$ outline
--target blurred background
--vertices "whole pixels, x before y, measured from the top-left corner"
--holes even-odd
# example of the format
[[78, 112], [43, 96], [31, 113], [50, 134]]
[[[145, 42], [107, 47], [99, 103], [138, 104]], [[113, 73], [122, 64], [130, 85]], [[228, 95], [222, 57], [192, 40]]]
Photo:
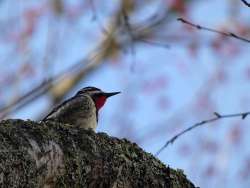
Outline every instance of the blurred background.
[[[182, 130], [200, 121], [214, 117], [213, 112], [226, 114], [249, 111], [250, 107], [250, 43], [191, 27], [178, 21], [177, 18], [182, 17], [196, 24], [222, 31], [232, 32], [250, 40], [250, 9], [240, 0], [133, 0], [100, 1], [96, 0], [0, 0], [0, 119], [15, 118], [39, 120], [49, 112], [53, 106], [75, 94], [81, 87], [92, 86], [98, 87], [105, 91], [122, 91], [122, 94], [110, 99], [100, 113], [98, 131], [120, 138], [126, 138], [140, 145], [144, 150], [153, 154], [170, 138]], [[250, 121], [248, 117], [246, 119], [236, 118], [222, 120], [197, 128], [177, 139], [175, 143], [166, 148], [158, 157], [161, 161], [173, 168], [183, 169], [188, 178], [198, 187], [250, 187]]]

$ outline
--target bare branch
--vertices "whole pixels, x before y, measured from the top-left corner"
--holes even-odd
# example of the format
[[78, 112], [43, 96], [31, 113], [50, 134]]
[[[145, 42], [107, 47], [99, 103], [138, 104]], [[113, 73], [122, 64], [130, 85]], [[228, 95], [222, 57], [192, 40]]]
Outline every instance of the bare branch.
[[[6, 106], [0, 108], [0, 119], [2, 119], [9, 115], [9, 114], [14, 112], [20, 109], [33, 101], [47, 92], [52, 88], [54, 87], [54, 83], [59, 81], [61, 80], [67, 75], [80, 69], [81, 70], [86, 72], [87, 71], [93, 67], [96, 66], [94, 63], [92, 63], [96, 56], [91, 57], [93, 58], [85, 58], [78, 62], [73, 65], [64, 71], [53, 77], [43, 82], [15, 100]], [[87, 64], [87, 65], [82, 68], [83, 64]]]
[[98, 15], [95, 4], [94, 0], [89, 0], [90, 7], [92, 12], [92, 19], [94, 22], [95, 20], [98, 25], [101, 31], [105, 34], [109, 33], [108, 32], [108, 31], [102, 23]]
[[237, 117], [242, 117], [240, 118], [245, 119], [249, 114], [250, 116], [250, 112], [246, 112], [233, 114], [222, 115], [217, 112], [214, 112], [215, 117], [205, 120], [204, 120], [193, 125], [185, 129], [174, 136], [170, 139], [156, 152], [155, 156], [157, 156], [166, 148], [171, 144], [173, 144], [176, 140], [178, 138], [184, 134], [196, 128], [205, 124], [207, 124], [221, 119]]
[[21, 108], [27, 104], [31, 102], [36, 98], [43, 94], [49, 87], [51, 83], [51, 80], [50, 80], [42, 82], [40, 85], [32, 89], [28, 92], [22, 96], [18, 98], [12, 102], [8, 105], [1, 108], [0, 109], [0, 119], [4, 118], [5, 117], [11, 112], [15, 111]]
[[133, 62], [132, 66], [133, 64], [132, 68], [131, 66], [132, 70], [135, 65], [135, 62], [136, 52], [134, 44], [135, 42], [135, 38], [133, 34], [133, 31], [131, 25], [129, 21], [129, 17], [125, 9], [123, 7], [122, 11], [122, 15], [124, 23], [124, 25], [130, 38], [130, 46], [131, 54], [133, 58]]
[[182, 18], [178, 18], [177, 20], [182, 22], [183, 23], [193, 27], [200, 30], [203, 30], [215, 33], [228, 37], [234, 38], [240, 40], [244, 42], [250, 43], [250, 40], [237, 35], [231, 32], [225, 32], [210, 28], [206, 27], [196, 24], [193, 23], [186, 20]]
[[165, 43], [154, 41], [149, 40], [145, 39], [139, 39], [138, 42], [147, 44], [159, 47], [163, 48], [170, 49], [170, 45]]
[[[39, 97], [45, 94], [50, 91], [53, 103], [60, 101], [83, 77], [87, 75], [101, 65], [104, 59], [108, 59], [109, 58], [120, 49], [118, 47], [123, 47], [131, 45], [131, 41], [134, 42], [142, 42], [147, 43], [152, 45], [165, 46], [162, 44], [149, 40], [154, 32], [155, 28], [164, 23], [163, 21], [166, 20], [166, 14], [156, 19], [146, 21], [147, 24], [141, 23], [132, 26], [129, 22], [129, 14], [132, 10], [127, 10], [125, 7], [121, 6], [116, 15], [114, 21], [112, 17], [110, 21], [112, 23], [104, 39], [102, 39], [95, 49], [85, 57], [81, 60], [73, 65], [68, 69], [46, 81], [45, 81], [26, 93], [2, 108], [0, 108], [0, 120], [12, 113], [20, 109], [35, 100]], [[117, 32], [120, 26], [119, 23], [119, 19], [123, 16], [124, 21], [126, 29], [128, 30], [130, 36], [130, 40], [119, 41], [118, 38], [120, 36]], [[65, 78], [70, 79], [70, 82], [65, 82]], [[125, 5], [128, 1], [124, 0]], [[63, 86], [63, 90], [59, 89]], [[117, 47], [116, 44], [120, 45]], [[69, 84], [66, 86], [64, 85]]]
[[250, 7], [250, 3], [249, 3], [245, 0], [241, 0], [246, 6]]

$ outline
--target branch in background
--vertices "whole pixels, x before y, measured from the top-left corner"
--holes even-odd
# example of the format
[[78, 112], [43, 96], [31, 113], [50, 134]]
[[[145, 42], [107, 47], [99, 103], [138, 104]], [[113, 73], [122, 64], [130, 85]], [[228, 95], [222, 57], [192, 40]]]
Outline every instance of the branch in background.
[[246, 6], [250, 7], [250, 3], [249, 3], [245, 0], [241, 0]]
[[[10, 114], [20, 109], [30, 103], [50, 90], [52, 95], [52, 103], [55, 103], [61, 100], [80, 80], [85, 76], [94, 70], [105, 59], [112, 56], [113, 52], [119, 49], [114, 49], [114, 44], [116, 40], [114, 33], [118, 27], [117, 25], [118, 21], [114, 21], [112, 26], [110, 27], [109, 34], [105, 39], [101, 41], [98, 47], [86, 57], [70, 67], [70, 68], [64, 71], [50, 79], [42, 83], [25, 94], [21, 96], [6, 106], [0, 109], [0, 119], [4, 118]], [[126, 8], [121, 7], [117, 14], [120, 14], [121, 10]], [[119, 19], [119, 17], [115, 17], [115, 19]], [[64, 80], [66, 76], [67, 81]]]
[[[112, 23], [107, 34], [106, 35], [105, 39], [101, 40], [97, 48], [94, 50], [84, 58], [67, 69], [59, 74], [46, 81], [42, 83], [25, 94], [19, 97], [15, 100], [6, 106], [0, 109], [0, 119], [3, 119], [11, 113], [15, 112], [25, 106], [29, 104], [35, 100], [39, 97], [47, 93], [49, 90], [51, 95], [52, 101], [52, 105], [56, 103], [66, 96], [80, 80], [101, 65], [104, 60], [108, 59], [118, 52], [120, 46], [121, 47], [131, 45], [131, 41], [129, 40], [122, 41], [120, 45], [118, 37], [121, 35], [117, 35], [117, 30], [119, 30], [119, 21], [121, 17], [125, 15], [125, 20], [129, 26], [129, 34], [133, 35], [134, 39], [133, 43], [134, 42], [140, 42], [147, 43], [152, 45], [168, 47], [164, 43], [160, 43], [150, 40], [156, 28], [157, 28], [165, 23], [168, 14], [165, 13], [158, 17], [154, 17], [154, 19], [149, 19], [144, 22], [135, 25], [131, 25], [128, 21], [128, 14], [132, 12], [133, 8], [129, 1], [124, 0], [122, 5], [115, 16], [114, 15], [110, 22]], [[130, 2], [133, 4], [133, 1]]]
[[[104, 39], [100, 41], [100, 43], [94, 52], [89, 54], [85, 59], [90, 60], [88, 59], [92, 59], [92, 62], [88, 64], [85, 68], [79, 71], [66, 80], [66, 82], [63, 80], [58, 84], [52, 88], [54, 90], [51, 90], [53, 103], [55, 104], [63, 99], [86, 75], [92, 73], [98, 67], [106, 60], [111, 58], [118, 54], [120, 51], [120, 46], [123, 46], [128, 45], [128, 41], [124, 41], [123, 43], [119, 44], [118, 39], [117, 32], [120, 28], [119, 22], [120, 20], [120, 14], [121, 16], [123, 10], [127, 10], [127, 12], [131, 12], [133, 9], [133, 3], [135, 2], [131, 1], [123, 0], [118, 10], [114, 16], [110, 19], [110, 25], [107, 29], [107, 32]], [[94, 53], [94, 57], [93, 59], [93, 55]]]
[[0, 109], [0, 114], [11, 109], [12, 107], [13, 109], [13, 106], [20, 103], [27, 98], [28, 98], [38, 91], [39, 91], [44, 88], [44, 86], [48, 84], [51, 81], [49, 80], [47, 81], [45, 81], [36, 87], [32, 89], [28, 92], [19, 98], [13, 101], [8, 105], [1, 108]]
[[170, 45], [165, 43], [154, 41], [152, 41], [144, 39], [140, 39], [139, 41], [138, 39], [138, 42], [147, 44], [159, 47], [163, 48], [170, 49]]
[[32, 102], [36, 99], [43, 95], [44, 94], [49, 90], [51, 86], [51, 82], [49, 81], [45, 82], [42, 83], [42, 84], [28, 92], [28, 93], [22, 96], [7, 106], [1, 109], [0, 110], [0, 119], [2, 119], [6, 117], [12, 112], [18, 111], [20, 109], [24, 107], [28, 104]]
[[107, 34], [108, 32], [104, 25], [102, 23], [98, 15], [94, 0], [89, 0], [90, 7], [92, 12], [92, 19], [94, 22], [95, 20], [100, 29], [104, 34]]
[[124, 26], [126, 30], [127, 34], [128, 32], [130, 43], [130, 50], [133, 60], [132, 67], [131, 65], [131, 70], [134, 70], [135, 65], [136, 61], [136, 52], [134, 42], [135, 44], [135, 36], [134, 38], [132, 27], [129, 21], [129, 16], [124, 8], [123, 10], [122, 8], [122, 17], [124, 22]]
[[235, 114], [222, 115], [217, 112], [214, 112], [215, 117], [210, 119], [204, 120], [193, 125], [185, 129], [174, 136], [170, 139], [156, 152], [155, 156], [157, 156], [165, 149], [171, 144], [173, 144], [176, 140], [178, 138], [184, 134], [190, 131], [195, 128], [203, 125], [209, 123], [222, 119], [229, 118], [238, 117], [242, 117], [240, 118], [245, 119], [249, 114], [250, 116], [250, 112], [237, 113]]
[[[63, 79], [66, 75], [71, 73], [74, 72], [79, 69], [86, 70], [88, 70], [90, 66], [94, 66], [91, 63], [95, 57], [95, 56], [91, 59], [83, 59], [64, 71], [53, 77], [43, 82], [29, 91], [27, 93], [13, 101], [9, 104], [1, 108], [0, 109], [0, 119], [2, 119], [9, 115], [9, 114], [14, 112], [18, 110], [32, 102], [36, 99], [44, 94], [54, 87], [54, 83]], [[85, 63], [90, 63], [83, 68], [81, 68], [84, 64]]]
[[[130, 23], [129, 15], [128, 15], [126, 10], [124, 9], [122, 9], [121, 16], [122, 20], [124, 23], [123, 24], [125, 28], [125, 31], [128, 35], [130, 45], [130, 49], [133, 60], [132, 67], [131, 65], [131, 70], [133, 71], [136, 61], [135, 62], [136, 54], [135, 43], [142, 43], [154, 46], [161, 47], [166, 49], [170, 48], [170, 45], [164, 43], [151, 40], [152, 36], [150, 36], [153, 32], [153, 31], [158, 25], [159, 24], [165, 24], [162, 22], [166, 19], [166, 15], [164, 13], [162, 17], [157, 19], [156, 14], [154, 17], [155, 19], [150, 18], [145, 22], [147, 23], [142, 23], [141, 25], [136, 27]], [[147, 25], [147, 27], [142, 27], [142, 25]]]
[[89, 0], [90, 7], [92, 11], [92, 20], [96, 20], [97, 19], [97, 15], [96, 8], [94, 2], [94, 0]]
[[183, 23], [193, 27], [200, 30], [203, 30], [215, 33], [228, 37], [234, 38], [240, 40], [244, 42], [250, 43], [250, 40], [237, 35], [231, 32], [225, 32], [210, 28], [195, 24], [186, 20], [182, 18], [178, 18], [177, 20], [182, 22]]
[[[99, 65], [100, 65], [103, 60], [113, 55], [114, 51], [114, 47], [113, 44], [115, 40], [115, 36], [114, 34], [118, 26], [116, 20], [110, 28], [109, 33], [105, 39], [101, 41], [97, 48], [90, 53], [84, 58], [72, 66], [68, 69], [55, 76], [48, 81], [42, 83], [28, 92], [22, 96], [18, 98], [6, 106], [0, 109], [0, 119], [4, 118], [10, 114], [18, 110], [27, 105], [50, 90], [50, 92], [52, 99], [52, 103], [56, 103], [62, 99], [82, 78], [94, 70]], [[119, 15], [121, 10], [119, 10], [118, 13]], [[65, 82], [65, 76], [67, 80]], [[117, 17], [114, 18], [118, 19]]]

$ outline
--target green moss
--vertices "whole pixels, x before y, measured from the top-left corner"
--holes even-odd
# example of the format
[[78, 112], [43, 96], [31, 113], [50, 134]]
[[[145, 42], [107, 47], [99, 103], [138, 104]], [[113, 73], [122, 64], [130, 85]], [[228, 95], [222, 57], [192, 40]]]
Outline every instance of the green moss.
[[[174, 170], [166, 166], [153, 156], [145, 152], [134, 143], [132, 143], [125, 139], [119, 139], [111, 137], [104, 133], [95, 133], [89, 130], [78, 129], [71, 125], [67, 125], [54, 122], [34, 122], [29, 120], [25, 121], [21, 120], [5, 120], [0, 123], [0, 175], [3, 174], [3, 182], [0, 178], [0, 185], [9, 185], [9, 187], [41, 187], [45, 185], [55, 187], [169, 187], [178, 188], [183, 187], [187, 188], [195, 186], [191, 182], [187, 180], [182, 170]], [[51, 164], [55, 165], [53, 167], [49, 166]]]

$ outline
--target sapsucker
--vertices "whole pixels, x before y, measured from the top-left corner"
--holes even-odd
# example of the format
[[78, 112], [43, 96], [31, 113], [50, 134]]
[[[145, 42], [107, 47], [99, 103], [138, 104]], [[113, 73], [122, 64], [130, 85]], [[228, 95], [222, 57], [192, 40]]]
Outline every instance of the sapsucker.
[[97, 126], [98, 118], [98, 111], [102, 108], [105, 103], [107, 98], [114, 95], [121, 93], [119, 92], [112, 92], [108, 93], [94, 87], [85, 87], [77, 92], [76, 95], [69, 99], [65, 101], [61, 104], [55, 107], [43, 120], [44, 121], [52, 120], [77, 126], [86, 129], [91, 129], [95, 130]]

